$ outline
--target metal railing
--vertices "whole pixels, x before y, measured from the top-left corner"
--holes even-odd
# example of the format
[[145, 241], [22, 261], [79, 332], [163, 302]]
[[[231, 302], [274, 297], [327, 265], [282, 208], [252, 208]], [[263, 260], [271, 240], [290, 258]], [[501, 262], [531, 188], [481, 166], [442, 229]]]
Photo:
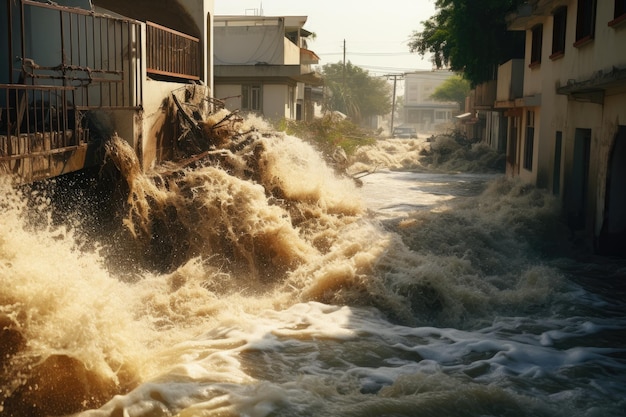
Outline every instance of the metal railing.
[[147, 49], [146, 53], [147, 57], [146, 69], [148, 74], [166, 76], [180, 78], [190, 80], [199, 80], [201, 68], [201, 55], [199, 39], [185, 34], [159, 25], [151, 22], [146, 22], [146, 38]]
[[[141, 24], [131, 19], [98, 14], [77, 8], [71, 8], [28, 0], [22, 0], [20, 10], [9, 4], [13, 14], [20, 13], [20, 32], [8, 32], [10, 44], [20, 44], [20, 50], [12, 53], [19, 57], [12, 69], [12, 74], [19, 72], [19, 78], [12, 75], [11, 83], [32, 85], [71, 86], [75, 88], [73, 105], [98, 108], [137, 108], [141, 106], [142, 88], [141, 75]], [[30, 30], [41, 26], [43, 30]]]
[[75, 92], [75, 87], [51, 86], [36, 86], [0, 84], [0, 99], [7, 104], [0, 108], [0, 161], [5, 160], [17, 159], [38, 154], [47, 154], [77, 146], [89, 140], [89, 132], [82, 121], [82, 112], [74, 108], [72, 97]]

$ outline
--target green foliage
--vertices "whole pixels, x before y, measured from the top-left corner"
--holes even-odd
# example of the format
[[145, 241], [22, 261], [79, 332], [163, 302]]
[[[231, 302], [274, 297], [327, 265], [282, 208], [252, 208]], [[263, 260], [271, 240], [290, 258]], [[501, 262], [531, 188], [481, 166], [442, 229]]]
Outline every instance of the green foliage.
[[335, 64], [327, 64], [322, 67], [322, 74], [326, 91], [323, 107], [324, 111], [338, 111], [347, 115], [356, 123], [370, 116], [387, 114], [392, 110], [391, 87], [384, 78], [370, 76], [366, 70], [347, 62], [344, 69], [344, 64], [340, 62]]
[[435, 90], [431, 96], [434, 100], [448, 102], [458, 102], [462, 112], [464, 109], [465, 99], [469, 93], [471, 88], [469, 82], [460, 76], [456, 75], [447, 79], [439, 86]]
[[507, 31], [505, 16], [514, 11], [525, 0], [436, 0], [437, 13], [426, 21], [422, 22], [424, 28], [422, 32], [414, 31], [408, 45], [411, 52], [416, 52], [423, 56], [428, 53], [432, 54], [432, 59], [437, 68], [449, 67], [453, 71], [461, 73], [474, 86], [483, 82], [493, 79], [498, 65], [511, 58], [523, 56], [524, 40], [524, 33]]
[[317, 118], [310, 122], [300, 121], [285, 119], [281, 120], [277, 126], [278, 130], [286, 132], [286, 133], [300, 138], [313, 144], [327, 156], [333, 155], [337, 147], [342, 148], [347, 155], [351, 155], [359, 146], [370, 145], [376, 141], [374, 132], [362, 128], [347, 119], [339, 120], [338, 118], [328, 115], [321, 118]]

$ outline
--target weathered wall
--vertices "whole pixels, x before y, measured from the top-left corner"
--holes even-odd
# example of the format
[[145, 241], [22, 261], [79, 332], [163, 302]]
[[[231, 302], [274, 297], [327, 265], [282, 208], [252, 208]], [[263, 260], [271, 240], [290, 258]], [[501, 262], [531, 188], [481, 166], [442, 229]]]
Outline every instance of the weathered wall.
[[241, 108], [241, 93], [242, 93], [240, 84], [215, 84], [215, 97], [219, 99], [226, 99], [225, 101], [226, 109], [233, 111]]
[[263, 87], [263, 113], [266, 118], [273, 120], [278, 120], [289, 116], [287, 104], [288, 96], [288, 86], [283, 84], [265, 84]]

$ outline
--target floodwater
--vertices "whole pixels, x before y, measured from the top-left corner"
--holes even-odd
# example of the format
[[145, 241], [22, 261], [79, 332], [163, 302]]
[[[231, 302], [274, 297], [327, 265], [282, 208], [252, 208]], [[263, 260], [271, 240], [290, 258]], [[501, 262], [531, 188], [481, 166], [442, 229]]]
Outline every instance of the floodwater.
[[[480, 149], [434, 152], [445, 145], [421, 140], [383, 140], [358, 152], [351, 171], [370, 170], [359, 189], [351, 179], [337, 177], [313, 148], [293, 137], [255, 132], [233, 148], [217, 154], [211, 164], [147, 177], [139, 173], [129, 151], [119, 142], [109, 150], [125, 181], [120, 205], [111, 203], [112, 195], [88, 207], [92, 211], [67, 210], [61, 223], [53, 210], [55, 198], [40, 190], [18, 190], [2, 184], [0, 231], [1, 416], [78, 415], [82, 417], [195, 416], [626, 416], [626, 262], [618, 259], [595, 258], [576, 249], [559, 219], [558, 203], [552, 196], [487, 169], [495, 157]], [[93, 224], [94, 211], [120, 209], [106, 224]]]

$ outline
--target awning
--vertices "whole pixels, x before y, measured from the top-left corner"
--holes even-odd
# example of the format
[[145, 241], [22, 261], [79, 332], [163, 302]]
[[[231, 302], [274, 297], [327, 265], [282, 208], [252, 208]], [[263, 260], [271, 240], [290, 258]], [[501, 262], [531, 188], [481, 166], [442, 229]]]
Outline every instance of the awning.
[[478, 122], [478, 118], [474, 116], [474, 113], [469, 112], [454, 116], [460, 123], [465, 124], [473, 124]]

